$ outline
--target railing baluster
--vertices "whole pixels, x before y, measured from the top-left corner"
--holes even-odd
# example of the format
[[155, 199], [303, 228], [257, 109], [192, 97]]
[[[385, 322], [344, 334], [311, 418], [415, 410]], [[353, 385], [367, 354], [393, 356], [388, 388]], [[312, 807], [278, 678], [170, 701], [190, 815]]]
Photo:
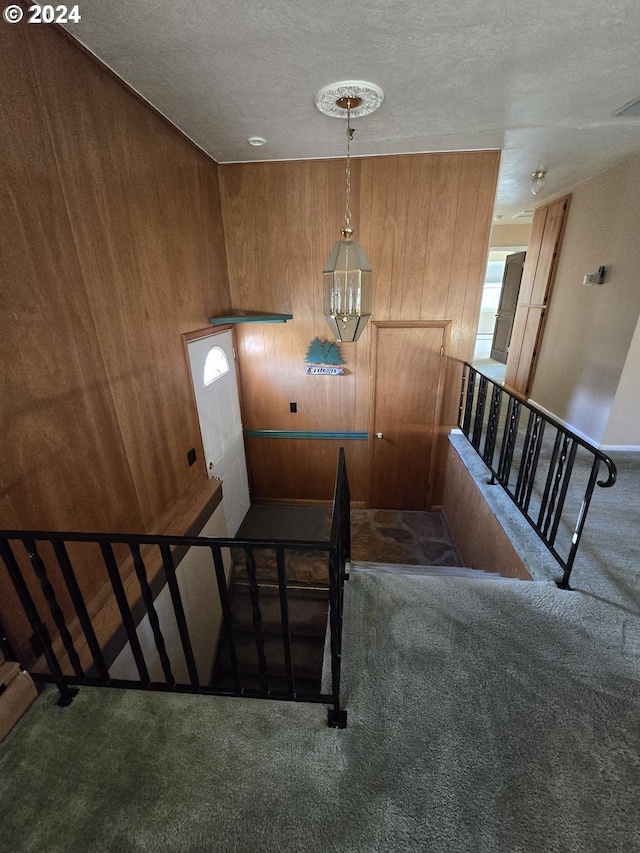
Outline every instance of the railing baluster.
[[63, 576], [75, 608], [99, 677], [106, 683], [109, 679], [108, 669], [94, 630], [66, 548], [64, 542], [56, 539], [51, 541]]
[[530, 410], [522, 456], [522, 460], [518, 476], [514, 498], [521, 510], [526, 513], [528, 509], [534, 481], [541, 444], [544, 432], [544, 422], [540, 414]]
[[493, 460], [498, 431], [499, 418], [502, 402], [503, 390], [499, 385], [494, 385], [493, 387], [489, 412], [486, 437], [483, 454], [483, 459], [490, 469], [493, 469]]
[[461, 425], [463, 431], [466, 436], [469, 437], [472, 415], [475, 393], [475, 385], [477, 373], [474, 369], [470, 368], [467, 386], [467, 395], [464, 415], [464, 419]]
[[0, 543], [0, 552], [14, 587], [27, 617], [36, 636], [42, 644], [44, 656], [50, 672], [60, 693], [58, 704], [63, 707], [69, 704], [78, 691], [67, 686], [64, 681], [64, 675], [52, 645], [49, 633], [42, 619], [30, 593], [19, 566], [7, 539], [1, 538]]
[[554, 514], [550, 533], [548, 538], [551, 544], [555, 543], [556, 537], [562, 514], [575, 459], [577, 448], [575, 441], [571, 441], [569, 451], [567, 456], [565, 452], [566, 464], [565, 470], [561, 479], [560, 492]]
[[285, 563], [285, 553], [283, 548], [277, 548], [276, 553], [281, 619], [285, 668], [288, 685], [289, 698], [294, 699], [296, 695], [291, 650], [291, 641], [289, 620], [288, 603], [287, 583]]
[[463, 425], [463, 422], [466, 398], [465, 392], [466, 388], [468, 373], [471, 369], [465, 362], [463, 365], [460, 389], [460, 394], [458, 410], [458, 424], [461, 429]]
[[481, 374], [480, 379], [477, 404], [476, 408], [473, 431], [471, 442], [475, 449], [479, 452], [484, 424], [484, 416], [488, 384], [487, 377]]
[[228, 590], [221, 550], [218, 546], [211, 547], [223, 617], [223, 628], [225, 632], [229, 653], [229, 657], [236, 694], [240, 695], [242, 691], [242, 683], [237, 658], [233, 628], [233, 616], [230, 596]]
[[172, 601], [177, 624], [191, 685], [196, 689], [200, 686], [197, 668], [194, 657], [182, 600], [177, 579], [173, 556], [169, 544], [161, 543], [160, 548], [167, 583]]
[[111, 583], [117, 603], [138, 671], [141, 682], [148, 687], [150, 679], [143, 653], [137, 634], [136, 629], [116, 562], [111, 543], [107, 541], [101, 541], [100, 546], [103, 558]]
[[592, 466], [589, 478], [572, 537], [570, 551], [564, 569], [563, 578], [558, 584], [559, 588], [570, 590], [569, 581], [575, 557], [580, 541], [587, 513], [596, 483], [600, 464], [600, 460], [595, 456]]
[[545, 488], [537, 522], [543, 536], [547, 535], [553, 512], [566, 457], [568, 442], [568, 436], [562, 431], [558, 429], [545, 484]]
[[543, 534], [542, 522], [545, 514], [552, 486], [561, 440], [561, 432], [557, 429], [552, 453], [547, 472], [543, 494], [536, 523], [536, 528]]
[[497, 478], [506, 490], [509, 491], [509, 481], [517, 437], [521, 407], [520, 401], [513, 397], [511, 397], [508, 405], [506, 427], [502, 443]]
[[24, 538], [23, 544], [27, 552], [36, 576], [39, 582], [46, 601], [68, 656], [71, 665], [77, 678], [82, 680], [85, 675], [80, 659], [75, 648], [73, 639], [67, 627], [64, 615], [57, 600], [54, 589], [49, 580], [45, 565], [37, 549], [35, 542], [29, 538]]
[[269, 690], [267, 676], [267, 665], [264, 648], [264, 636], [262, 628], [262, 621], [259, 600], [259, 592], [257, 583], [255, 559], [252, 547], [245, 547], [246, 565], [252, 609], [254, 637], [255, 638], [260, 684], [264, 695], [268, 696]]
[[157, 612], [154, 604], [153, 595], [148, 582], [146, 568], [138, 544], [130, 543], [129, 548], [132, 556], [136, 574], [154, 638], [166, 682], [171, 686], [175, 686], [176, 682], [171, 669], [171, 665], [168, 655]]
[[340, 710], [341, 661], [342, 651], [342, 595], [340, 579], [340, 560], [338, 548], [332, 547], [329, 559], [330, 592], [329, 601], [329, 617], [331, 660], [331, 671], [333, 706], [329, 713], [329, 725], [338, 728], [346, 726], [346, 712]]
[[329, 574], [329, 619], [331, 662], [331, 689], [333, 705], [328, 711], [328, 725], [333, 728], [345, 728], [347, 724], [347, 711], [341, 708], [340, 694], [342, 643], [342, 625], [344, 596], [345, 562], [349, 555], [344, 546], [345, 540], [350, 541], [350, 534], [344, 535], [343, 526], [350, 527], [350, 497], [348, 479], [343, 449], [341, 449], [333, 503], [333, 521], [331, 531], [331, 542], [328, 556]]

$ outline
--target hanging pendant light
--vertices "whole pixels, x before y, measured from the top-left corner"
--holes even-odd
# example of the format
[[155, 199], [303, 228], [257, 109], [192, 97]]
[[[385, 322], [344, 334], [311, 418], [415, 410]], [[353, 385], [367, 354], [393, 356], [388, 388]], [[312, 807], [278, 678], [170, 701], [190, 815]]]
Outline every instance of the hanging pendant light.
[[354, 131], [351, 125], [351, 115], [365, 115], [378, 107], [382, 100], [383, 91], [371, 84], [345, 81], [321, 90], [316, 97], [316, 106], [324, 113], [335, 116], [347, 114], [347, 146], [345, 192], [345, 223], [341, 230], [342, 238], [336, 242], [323, 271], [323, 312], [336, 339], [342, 342], [354, 342], [358, 340], [371, 314], [372, 271], [361, 244], [353, 238], [350, 203], [351, 185], [351, 160], [350, 147]]
[[537, 195], [545, 187], [547, 170], [543, 168], [539, 168], [531, 174], [529, 183], [532, 194]]

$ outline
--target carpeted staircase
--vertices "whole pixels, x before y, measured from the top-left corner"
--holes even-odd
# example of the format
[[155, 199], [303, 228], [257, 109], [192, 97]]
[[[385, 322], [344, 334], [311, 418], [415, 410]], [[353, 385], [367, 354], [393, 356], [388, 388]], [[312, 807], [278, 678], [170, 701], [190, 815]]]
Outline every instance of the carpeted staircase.
[[[321, 678], [328, 610], [328, 589], [294, 586], [288, 589], [288, 607], [292, 662], [296, 690], [305, 693], [319, 693]], [[259, 584], [260, 611], [269, 688], [274, 693], [286, 693], [288, 689], [279, 594], [277, 585]], [[238, 580], [234, 585], [232, 602], [233, 634], [238, 666], [242, 674], [243, 684], [250, 689], [261, 688], [256, 644], [254, 632], [253, 611], [248, 582]], [[223, 634], [214, 670], [213, 685], [219, 688], [233, 688], [234, 684], [228, 643]]]
[[[359, 571], [496, 581], [503, 579], [495, 573], [461, 567], [440, 513], [405, 512], [385, 510], [353, 510], [352, 517], [353, 568]], [[292, 661], [296, 692], [320, 693], [329, 601], [327, 554], [312, 551], [306, 552], [286, 551], [286, 561]], [[275, 551], [266, 549], [256, 552], [256, 573], [260, 606], [260, 627], [263, 635], [268, 687], [272, 694], [287, 693], [288, 689]], [[252, 507], [237, 533], [237, 539], [266, 539], [272, 536], [285, 540], [325, 540], [328, 536], [329, 513], [322, 507], [298, 507], [270, 505]], [[244, 549], [233, 552], [233, 570], [231, 582], [234, 645], [243, 685], [250, 690], [261, 688], [258, 648]], [[223, 630], [211, 682], [220, 689], [234, 689], [234, 681], [228, 640]]]
[[[459, 566], [459, 559], [440, 513], [379, 510], [354, 510], [352, 514], [352, 530], [353, 568], [359, 571], [392, 574], [436, 576], [493, 581], [504, 579], [500, 575]], [[328, 570], [326, 553], [286, 551], [286, 561], [292, 661], [297, 692], [320, 693], [328, 613]], [[256, 571], [269, 690], [273, 693], [286, 693], [288, 689], [275, 551], [266, 549], [256, 552]], [[327, 540], [330, 516], [326, 508], [277, 505], [251, 507], [237, 534], [237, 539]], [[233, 569], [231, 583], [234, 646], [243, 683], [248, 689], [260, 689], [261, 685], [253, 611], [244, 552], [240, 547], [233, 554]], [[223, 630], [211, 682], [220, 689], [233, 689], [234, 681], [228, 641]]]

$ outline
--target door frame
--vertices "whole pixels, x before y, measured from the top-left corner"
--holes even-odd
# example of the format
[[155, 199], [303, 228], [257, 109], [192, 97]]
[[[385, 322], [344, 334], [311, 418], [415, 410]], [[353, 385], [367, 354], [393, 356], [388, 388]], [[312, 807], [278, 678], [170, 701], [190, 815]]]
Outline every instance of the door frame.
[[[207, 479], [220, 480], [217, 476], [209, 477], [209, 473], [202, 435], [202, 429], [196, 396], [191, 360], [189, 349], [189, 344], [202, 339], [215, 337], [228, 331], [231, 335], [231, 344], [233, 356], [233, 362], [232, 366], [235, 377], [241, 425], [242, 443], [244, 453], [249, 505], [251, 505], [251, 496], [252, 492], [247, 459], [247, 449], [244, 425], [244, 415], [240, 368], [237, 358], [238, 351], [236, 325], [232, 323], [228, 323], [196, 330], [182, 334], [183, 346], [190, 382], [192, 405], [198, 427], [198, 447], [201, 454], [203, 470]], [[224, 499], [224, 486], [223, 488], [223, 501]]]
[[[244, 433], [244, 427], [245, 423], [242, 388], [242, 371], [236, 355], [238, 351], [236, 325], [231, 323], [207, 327], [182, 334], [183, 349], [189, 374], [193, 412], [194, 412], [199, 426], [199, 417], [196, 398], [192, 378], [191, 367], [188, 344], [193, 341], [203, 338], [210, 337], [225, 331], [231, 331], [234, 354], [234, 359], [239, 396], [240, 415], [243, 426], [243, 440], [245, 447], [245, 458], [247, 454], [246, 439]], [[208, 475], [201, 435], [199, 428], [198, 432], [199, 440], [199, 448], [203, 462], [205, 474]], [[249, 489], [251, 495], [251, 483], [249, 477]]]
[[369, 444], [368, 453], [370, 474], [367, 485], [366, 506], [371, 508], [374, 472], [375, 415], [376, 411], [378, 335], [380, 329], [391, 328], [441, 328], [443, 332], [443, 341], [441, 353], [440, 367], [436, 392], [436, 405], [434, 415], [434, 439], [432, 443], [428, 468], [428, 475], [430, 486], [429, 499], [423, 511], [429, 511], [432, 505], [430, 497], [433, 493], [433, 487], [434, 475], [438, 453], [439, 435], [444, 391], [445, 371], [444, 366], [449, 354], [451, 335], [452, 320], [444, 319], [440, 320], [411, 320], [371, 321], [372, 332], [371, 339], [371, 384], [369, 422]]
[[[200, 426], [200, 422], [191, 369], [191, 365], [188, 347], [189, 342], [210, 336], [222, 331], [231, 330], [235, 350], [235, 334], [233, 325], [229, 324], [223, 326], [209, 327], [182, 334], [183, 347], [184, 355], [188, 372], [193, 414], [198, 425], [197, 452], [201, 461], [201, 467], [208, 480], [208, 474], [203, 443]], [[241, 406], [241, 416], [242, 414], [242, 404]]]

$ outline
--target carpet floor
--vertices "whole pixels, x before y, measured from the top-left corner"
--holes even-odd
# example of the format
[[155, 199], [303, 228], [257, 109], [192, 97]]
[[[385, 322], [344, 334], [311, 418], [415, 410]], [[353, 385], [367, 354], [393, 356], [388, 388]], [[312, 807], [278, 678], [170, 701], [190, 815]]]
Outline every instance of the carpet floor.
[[345, 598], [344, 698], [350, 718], [347, 730], [327, 729], [325, 707], [84, 688], [67, 710], [55, 707], [55, 691], [48, 689], [0, 746], [0, 786], [3, 804], [2, 844], [10, 853], [80, 851], [343, 851], [349, 853], [392, 851], [596, 853], [639, 850], [638, 789], [640, 782], [640, 684], [636, 656], [624, 641], [625, 612], [577, 593], [562, 593], [551, 584], [355, 572], [348, 583]]
[[328, 730], [324, 706], [84, 688], [68, 709], [56, 708], [57, 691], [47, 688], [0, 746], [1, 847], [12, 853], [175, 851], [189, 853], [288, 851], [475, 853], [626, 853], [640, 849], [640, 577], [638, 551], [640, 465], [637, 453], [618, 457], [619, 481], [614, 489], [596, 491], [571, 583], [580, 591], [562, 592], [552, 583], [408, 575], [353, 570], [345, 592], [343, 699], [350, 718], [347, 730]]

